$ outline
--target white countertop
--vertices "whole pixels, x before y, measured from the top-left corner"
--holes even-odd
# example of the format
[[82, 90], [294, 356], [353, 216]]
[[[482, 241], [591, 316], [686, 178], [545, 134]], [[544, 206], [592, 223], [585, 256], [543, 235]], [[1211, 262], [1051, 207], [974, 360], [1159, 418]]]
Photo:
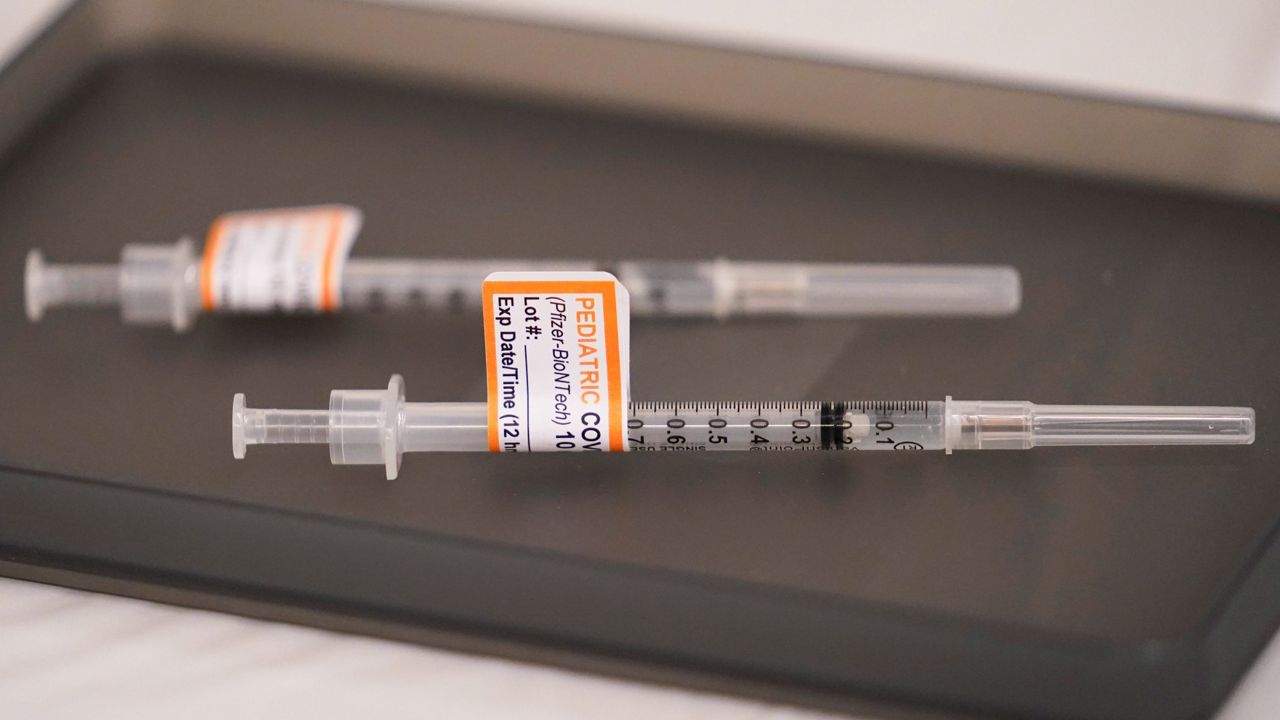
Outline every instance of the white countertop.
[[[82, 718], [145, 720], [300, 717], [321, 720], [363, 716], [389, 720], [401, 718], [621, 718], [660, 718], [814, 720], [838, 716], [753, 701], [614, 679], [505, 660], [458, 653], [8, 579], [0, 578], [0, 717], [39, 720]], [[1216, 720], [1271, 720], [1280, 708], [1280, 639], [1274, 640]]]
[[[308, 716], [315, 719], [370, 714], [379, 717], [579, 717], [818, 718], [819, 713], [572, 672], [17, 581], [0, 578], [0, 718], [166, 718]], [[1066, 3], [1028, 3], [1015, 0], [936, 1], [800, 0], [793, 2], [686, 0], [615, 3], [604, 0], [400, 0], [610, 29], [625, 29], [723, 45], [764, 47], [792, 54], [914, 68], [1280, 117], [1280, 3], [1238, 0], [1220, 2], [1100, 0]], [[1264, 720], [1280, 715], [1280, 641], [1273, 641], [1222, 711], [1218, 720]], [[0, 4], [0, 65], [9, 59], [68, 0], [6, 0]]]
[[467, 655], [385, 641], [0, 578], [0, 717], [29, 720], [80, 718], [145, 720], [306, 717], [315, 720], [360, 717], [394, 720], [402, 718], [635, 718], [815, 720], [831, 716], [745, 700], [642, 684], [485, 657]]

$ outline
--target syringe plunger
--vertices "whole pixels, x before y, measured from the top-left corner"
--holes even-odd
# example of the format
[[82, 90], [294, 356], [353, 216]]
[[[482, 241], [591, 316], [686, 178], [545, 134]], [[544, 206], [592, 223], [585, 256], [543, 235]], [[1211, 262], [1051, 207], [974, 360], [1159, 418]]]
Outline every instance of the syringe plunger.
[[120, 303], [119, 266], [112, 264], [70, 264], [48, 265], [38, 251], [33, 250], [27, 255], [25, 275], [25, 301], [27, 317], [33, 321], [41, 320], [47, 307], [70, 306], [114, 306]]
[[197, 265], [192, 242], [185, 238], [171, 245], [132, 244], [125, 247], [119, 264], [52, 264], [45, 261], [39, 249], [28, 252], [25, 268], [25, 307], [28, 318], [33, 322], [40, 320], [49, 308], [64, 306], [119, 306], [125, 323], [146, 325], [167, 324], [178, 332], [190, 328], [199, 309], [199, 293]]

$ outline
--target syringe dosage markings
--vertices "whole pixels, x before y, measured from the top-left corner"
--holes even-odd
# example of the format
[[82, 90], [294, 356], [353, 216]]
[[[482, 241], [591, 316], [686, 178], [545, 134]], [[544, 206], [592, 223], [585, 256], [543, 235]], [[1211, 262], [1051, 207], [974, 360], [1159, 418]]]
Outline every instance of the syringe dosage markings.
[[919, 401], [781, 402], [731, 401], [727, 402], [644, 402], [631, 404], [628, 418], [628, 437], [631, 450], [650, 451], [730, 450], [903, 450], [942, 447], [941, 407], [931, 408], [935, 403]]

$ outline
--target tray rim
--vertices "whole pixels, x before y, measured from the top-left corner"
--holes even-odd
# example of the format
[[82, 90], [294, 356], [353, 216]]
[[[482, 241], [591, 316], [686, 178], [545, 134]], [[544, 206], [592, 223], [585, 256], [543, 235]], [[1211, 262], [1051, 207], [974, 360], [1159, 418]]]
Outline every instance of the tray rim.
[[[725, 45], [700, 44], [644, 33], [552, 25], [547, 22], [444, 7], [332, 0], [75, 0], [24, 51], [50, 44], [54, 28], [77, 23], [80, 47], [61, 51], [85, 59], [163, 46], [178, 46], [215, 54], [252, 52], [266, 57], [357, 73], [449, 84], [506, 96], [515, 95], [849, 143], [874, 144], [902, 151], [1072, 174], [1108, 177], [1267, 201], [1280, 198], [1280, 118], [1089, 92], [887, 66], [873, 62], [840, 62]], [[784, 107], [761, 99], [786, 92]], [[409, 37], [429, 38], [430, 42], [408, 43]]]
[[[666, 569], [641, 566], [272, 507], [0, 466], [0, 507], [37, 507], [39, 511], [0, 522], [0, 575], [282, 621], [555, 664], [585, 671], [612, 673], [839, 710], [865, 709], [865, 702], [908, 703], [968, 712], [1057, 717], [1120, 718], [1200, 717], [1217, 706], [1260, 647], [1241, 648], [1231, 637], [1258, 621], [1258, 607], [1280, 590], [1280, 550], [1276, 528], [1227, 598], [1199, 625], [1179, 636], [1123, 643], [1109, 643], [1019, 626]], [[750, 658], [700, 654], [696, 648], [666, 649], [605, 636], [585, 637], [573, 622], [547, 632], [545, 617], [532, 617], [539, 630], [459, 618], [465, 607], [411, 606], [252, 577], [263, 574], [282, 577], [317, 554], [334, 559], [350, 542], [381, 548], [385, 577], [363, 565], [339, 563], [326, 568], [326, 580], [337, 583], [375, 576], [389, 582], [401, 573], [433, 566], [433, 582], [461, 573], [462, 579], [532, 573], [540, 582], [515, 586], [537, 593], [549, 574], [572, 585], [577, 598], [624, 583], [630, 592], [677, 592], [680, 600], [666, 605], [677, 617], [693, 603], [760, 604], [737, 629], [821, 615], [846, 621], [835, 629], [848, 637], [853, 657], [823, 666], [822, 675], [771, 666], [767, 655]], [[908, 663], [964, 669], [964, 678], [912, 672], [908, 682], [868, 682], [867, 671], [887, 641], [895, 648], [910, 647]], [[231, 546], [296, 536], [304, 531], [307, 544], [275, 543], [269, 571], [226, 567], [223, 556]], [[137, 519], [162, 516], [186, 528], [208, 529], [176, 546], [157, 542], [138, 554]], [[1042, 705], [1031, 686], [1065, 677], [1092, 690]], [[46, 529], [72, 521], [97, 539], [92, 547], [77, 546]], [[828, 639], [832, 624], [819, 624], [803, 640]], [[708, 616], [739, 625], [728, 613], [694, 614], [704, 621]], [[412, 555], [407, 567], [394, 560]]]

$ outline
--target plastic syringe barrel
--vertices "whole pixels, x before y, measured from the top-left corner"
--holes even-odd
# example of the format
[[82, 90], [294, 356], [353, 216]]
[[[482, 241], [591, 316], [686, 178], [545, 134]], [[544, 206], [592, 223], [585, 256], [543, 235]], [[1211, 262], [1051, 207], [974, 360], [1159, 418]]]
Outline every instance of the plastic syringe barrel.
[[[1021, 282], [1017, 270], [1009, 266], [762, 262], [704, 261], [623, 261], [612, 267], [631, 294], [633, 313], [644, 316], [727, 317], [772, 315], [825, 316], [1002, 316], [1016, 313], [1021, 304]], [[568, 271], [606, 269], [608, 264], [582, 260], [428, 260], [352, 258], [346, 265], [342, 286], [342, 307], [354, 309], [369, 307], [480, 307], [482, 282], [494, 271]]]
[[[1019, 401], [965, 401], [948, 399], [944, 402], [859, 402], [818, 405], [842, 408], [829, 417], [824, 411], [818, 423], [853, 438], [804, 448], [896, 450], [908, 445], [916, 449], [955, 450], [1029, 449], [1036, 446], [1174, 445], [1244, 445], [1255, 441], [1255, 416], [1252, 407], [1215, 407], [1088, 405], [1040, 405]], [[333, 464], [384, 464], [388, 478], [396, 477], [404, 451], [488, 451], [488, 416], [486, 403], [405, 403], [403, 381], [397, 374], [384, 390], [333, 390], [328, 410], [284, 410], [247, 408], [242, 393], [234, 396], [232, 416], [233, 455], [243, 459], [249, 445], [327, 443]], [[814, 403], [706, 403], [694, 405], [727, 415], [739, 414], [744, 405], [750, 413], [812, 412]], [[632, 416], [648, 415], [649, 428], [673, 426], [654, 414], [667, 407], [674, 414], [676, 403], [632, 405]], [[730, 450], [755, 449], [755, 438], [750, 445], [732, 444], [722, 435], [720, 442], [707, 445], [707, 449]], [[726, 428], [704, 417], [700, 420], [682, 413], [680, 429], [702, 422], [706, 428]], [[812, 428], [812, 420], [803, 425], [775, 417], [776, 426]], [[877, 434], [893, 432], [899, 440], [870, 438], [873, 429]], [[864, 443], [855, 437], [860, 430], [868, 435]], [[635, 428], [634, 432], [645, 433], [643, 420]]]
[[439, 308], [464, 307], [479, 308], [482, 301], [482, 284], [487, 276], [496, 271], [580, 271], [598, 269], [595, 262], [579, 260], [475, 259], [444, 259], [432, 260], [352, 258], [347, 262], [342, 279], [342, 307], [356, 310], [370, 308]]
[[1021, 275], [1013, 267], [994, 265], [961, 265], [745, 262], [722, 260], [704, 262], [632, 261], [617, 263], [617, 275], [631, 293], [632, 310], [642, 314], [726, 317], [770, 315], [815, 316], [1004, 316], [1016, 313], [1021, 305]]
[[[469, 259], [388, 259], [351, 258], [342, 274], [340, 306], [354, 310], [369, 308], [479, 308], [482, 281], [494, 271], [581, 270], [612, 269], [631, 293], [633, 315], [720, 318], [769, 315], [816, 316], [1000, 316], [1015, 313], [1022, 303], [1019, 272], [1008, 266], [968, 265], [934, 265], [705, 261], [623, 261], [612, 265], [586, 260]], [[168, 324], [178, 330], [188, 329], [201, 309], [200, 264], [189, 239], [173, 244], [127, 244], [118, 264], [70, 265], [47, 263], [37, 249], [29, 252], [25, 274], [27, 315], [33, 322], [42, 318], [47, 309], [62, 306], [120, 306], [126, 324]]]

